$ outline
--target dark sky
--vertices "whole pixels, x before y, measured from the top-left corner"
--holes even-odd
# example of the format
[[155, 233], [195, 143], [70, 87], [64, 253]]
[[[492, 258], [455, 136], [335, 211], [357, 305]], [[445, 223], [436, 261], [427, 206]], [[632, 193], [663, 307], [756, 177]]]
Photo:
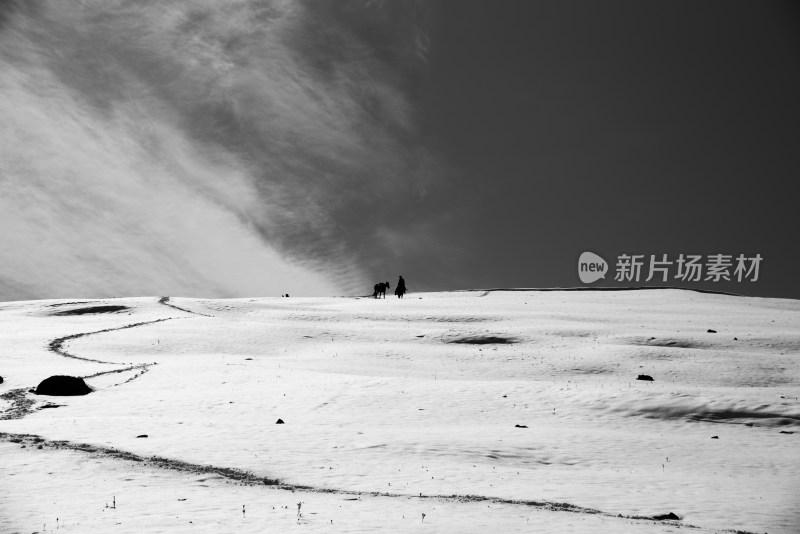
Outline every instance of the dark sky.
[[797, 6], [789, 2], [557, 2], [446, 0], [438, 3], [432, 24], [428, 83], [418, 94], [425, 134], [450, 167], [448, 197], [440, 200], [455, 214], [441, 226], [463, 250], [456, 261], [462, 268], [426, 273], [430, 287], [578, 286], [576, 258], [584, 250], [595, 251], [613, 264], [619, 254], [762, 254], [759, 282], [680, 285], [755, 295], [800, 298], [800, 285], [796, 278], [797, 181], [800, 176], [800, 30]]

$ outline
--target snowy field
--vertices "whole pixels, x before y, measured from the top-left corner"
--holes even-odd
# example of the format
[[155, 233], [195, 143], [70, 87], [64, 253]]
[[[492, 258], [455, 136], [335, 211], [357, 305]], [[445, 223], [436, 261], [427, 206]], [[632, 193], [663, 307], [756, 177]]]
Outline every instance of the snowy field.
[[[490, 291], [409, 294], [406, 298], [269, 298], [224, 300], [140, 298], [0, 303], [0, 532], [599, 532], [618, 533], [717, 532], [800, 533], [800, 301], [738, 297], [677, 290], [634, 291]], [[42, 379], [59, 374], [82, 376], [96, 390], [87, 396], [57, 397], [29, 393]], [[115, 312], [84, 309], [100, 306], [124, 306]], [[679, 520], [651, 519], [672, 512]]]

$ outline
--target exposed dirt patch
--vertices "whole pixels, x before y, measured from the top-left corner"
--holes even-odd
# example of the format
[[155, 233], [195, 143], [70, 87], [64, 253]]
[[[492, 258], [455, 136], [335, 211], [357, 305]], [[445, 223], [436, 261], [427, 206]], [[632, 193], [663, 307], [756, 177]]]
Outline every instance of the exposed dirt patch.
[[484, 322], [496, 320], [495, 318], [487, 317], [480, 317], [464, 315], [465, 316], [429, 316], [424, 319], [425, 322], [433, 322], [456, 323], [463, 323]]
[[131, 310], [129, 307], [120, 305], [104, 305], [102, 306], [96, 306], [80, 308], [55, 312], [51, 315], [56, 316], [69, 316], [91, 314], [114, 313]]
[[791, 426], [794, 427], [800, 427], [800, 416], [791, 414], [761, 411], [739, 410], [729, 409], [727, 410], [713, 410], [701, 411], [691, 414], [687, 418], [690, 420], [717, 423], [721, 423], [744, 424], [748, 423], [758, 426], [781, 427]]
[[36, 401], [26, 396], [27, 391], [24, 387], [6, 392], [0, 398], [11, 403], [11, 407], [0, 414], [0, 420], [21, 419], [34, 410], [32, 408]]
[[84, 304], [89, 304], [93, 302], [91, 301], [74, 301], [72, 302], [65, 302], [52, 304], [45, 306], [48, 307], [59, 307], [71, 305]]
[[796, 427], [800, 427], [800, 416], [797, 411], [792, 409], [784, 411], [761, 409], [754, 408], [750, 409], [735, 406], [719, 407], [692, 405], [669, 404], [658, 406], [648, 406], [632, 411], [630, 415], [640, 415], [653, 419], [694, 421], [710, 423], [719, 423], [766, 427]]
[[652, 337], [639, 337], [628, 340], [628, 344], [670, 348], [699, 349], [708, 348], [708, 345], [702, 342], [690, 339], [674, 337], [664, 337], [660, 338]]
[[511, 344], [519, 342], [515, 338], [496, 335], [477, 335], [473, 336], [465, 336], [446, 340], [447, 343], [464, 344], [474, 344], [478, 345], [489, 344]]

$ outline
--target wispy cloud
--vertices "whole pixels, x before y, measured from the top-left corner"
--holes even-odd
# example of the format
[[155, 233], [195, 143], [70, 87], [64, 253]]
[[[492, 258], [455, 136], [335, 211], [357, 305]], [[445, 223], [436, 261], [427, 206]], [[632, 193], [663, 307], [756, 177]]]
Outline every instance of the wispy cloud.
[[416, 218], [413, 206], [438, 180], [436, 160], [419, 144], [405, 84], [414, 63], [394, 65], [386, 54], [399, 58], [419, 54], [419, 32], [412, 26], [408, 36], [390, 36], [381, 49], [369, 32], [384, 23], [378, 7], [344, 2], [343, 11], [300, 2], [117, 2], [38, 2], [10, 9], [0, 30], [0, 111], [5, 119], [0, 126], [0, 245], [6, 258], [0, 272], [0, 299], [171, 293], [188, 295], [321, 294], [356, 290], [366, 284], [386, 245], [378, 238], [386, 232], [387, 216], [402, 210]]

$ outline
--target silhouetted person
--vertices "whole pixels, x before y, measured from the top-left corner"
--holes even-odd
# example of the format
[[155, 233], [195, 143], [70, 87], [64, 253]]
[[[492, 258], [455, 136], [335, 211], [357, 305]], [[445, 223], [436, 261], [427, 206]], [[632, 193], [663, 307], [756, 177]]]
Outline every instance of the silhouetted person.
[[403, 296], [406, 292], [406, 287], [405, 282], [402, 276], [400, 276], [395, 290], [395, 294], [399, 297], [397, 298], [403, 298]]

